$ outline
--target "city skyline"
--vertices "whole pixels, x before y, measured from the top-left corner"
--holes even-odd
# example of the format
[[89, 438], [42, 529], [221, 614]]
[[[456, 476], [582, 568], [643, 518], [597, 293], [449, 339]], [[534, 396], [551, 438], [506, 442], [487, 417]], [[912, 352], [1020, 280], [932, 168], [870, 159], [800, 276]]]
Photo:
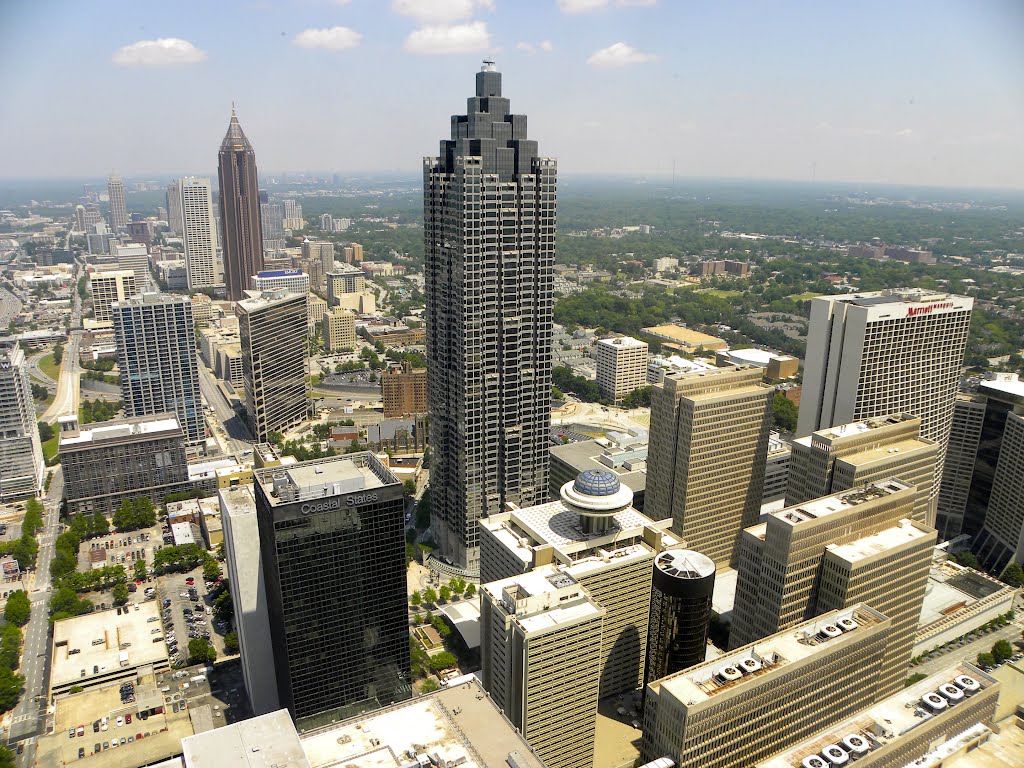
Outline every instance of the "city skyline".
[[[690, 177], [729, 177], [961, 186], [1020, 187], [1024, 156], [1007, 127], [1024, 118], [1017, 94], [1022, 61], [1014, 42], [1024, 25], [1024, 12], [1007, 1], [980, 6], [909, 4], [896, 9], [878, 4], [823, 10], [798, 3], [771, 10], [743, 0], [710, 8], [687, 8], [664, 2], [565, 0], [522, 7], [490, 0], [333, 4], [312, 1], [247, 9], [248, 48], [231, 32], [240, 8], [228, 4], [199, 9], [185, 25], [168, 9], [110, 5], [96, 12], [71, 7], [59, 16], [16, 3], [0, 11], [10, 78], [6, 85], [14, 103], [27, 103], [31, 93], [57, 91], [62, 61], [74, 59], [77, 76], [117, 91], [190, 94], [190, 120], [174, 119], [175, 98], [156, 98], [151, 109], [122, 115], [115, 132], [106, 121], [66, 122], [59, 111], [83, 106], [89, 89], [72, 89], [63, 99], [47, 100], [0, 128], [0, 143], [21, 148], [4, 170], [12, 177], [212, 172], [208, 141], [222, 132], [220, 117], [232, 99], [239, 102], [266, 169], [317, 168], [328, 156], [335, 171], [362, 172], [411, 168], [431, 149], [421, 126], [445, 118], [445, 109], [429, 97], [438, 88], [453, 90], [466, 66], [491, 57], [518, 81], [546, 84], [523, 92], [520, 102], [566, 170], [577, 173], [605, 172]], [[352, 112], [370, 117], [383, 89], [423, 120], [376, 120], [372, 133]], [[58, 58], [31, 44], [45, 30], [68, 41]], [[323, 98], [334, 77], [342, 99]], [[296, 103], [302, 103], [303, 121], [293, 120]], [[939, 55], [954, 46], [962, 56]]]

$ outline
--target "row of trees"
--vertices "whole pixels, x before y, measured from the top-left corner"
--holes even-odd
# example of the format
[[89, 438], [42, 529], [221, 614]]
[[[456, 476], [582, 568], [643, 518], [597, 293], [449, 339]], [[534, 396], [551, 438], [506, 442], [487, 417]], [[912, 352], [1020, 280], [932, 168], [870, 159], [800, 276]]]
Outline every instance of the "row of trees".
[[977, 655], [978, 664], [983, 668], [988, 669], [997, 664], [1010, 659], [1014, 654], [1014, 648], [1008, 640], [1002, 639], [994, 643], [990, 652], [982, 652]]
[[467, 583], [460, 578], [456, 577], [447, 584], [443, 585], [436, 591], [431, 586], [419, 592], [415, 592], [410, 595], [409, 602], [414, 608], [423, 605], [435, 605], [447, 602], [453, 598], [463, 596], [468, 599], [476, 595], [476, 586], [472, 583]]
[[0, 543], [0, 554], [11, 555], [17, 560], [20, 569], [24, 571], [34, 566], [38, 552], [38, 543], [35, 536], [43, 526], [43, 504], [35, 499], [29, 499], [26, 503], [26, 511], [22, 526], [21, 536], [16, 541]]
[[114, 403], [98, 400], [82, 400], [79, 412], [81, 424], [87, 424], [111, 420], [122, 406], [120, 401]]
[[112, 520], [116, 530], [125, 532], [153, 527], [157, 521], [157, 513], [151, 501], [146, 497], [138, 497], [134, 499], [125, 499], [113, 516]]
[[214, 580], [220, 576], [220, 570], [219, 565], [214, 557], [196, 543], [164, 547], [156, 551], [153, 558], [153, 572], [158, 575], [175, 572], [186, 572], [202, 565], [204, 579]]

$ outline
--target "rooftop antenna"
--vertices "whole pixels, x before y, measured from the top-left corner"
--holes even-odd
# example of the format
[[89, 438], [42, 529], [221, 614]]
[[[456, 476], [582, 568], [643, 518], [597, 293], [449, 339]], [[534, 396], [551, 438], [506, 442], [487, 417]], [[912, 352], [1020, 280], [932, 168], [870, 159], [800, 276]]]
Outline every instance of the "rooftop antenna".
[[481, 71], [490, 72], [496, 71], [495, 61], [491, 60], [483, 60]]

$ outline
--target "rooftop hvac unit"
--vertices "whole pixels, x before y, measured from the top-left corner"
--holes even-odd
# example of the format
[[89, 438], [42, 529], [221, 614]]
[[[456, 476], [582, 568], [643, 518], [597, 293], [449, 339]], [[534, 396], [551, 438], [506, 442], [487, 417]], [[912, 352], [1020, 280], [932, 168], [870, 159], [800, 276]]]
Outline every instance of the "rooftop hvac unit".
[[823, 639], [829, 639], [841, 636], [842, 632], [836, 625], [829, 624], [820, 628], [819, 633]]
[[858, 734], [850, 734], [842, 739], [843, 746], [851, 753], [855, 756], [863, 755], [870, 750], [870, 744], [864, 737]]
[[728, 665], [720, 668], [716, 671], [716, 676], [720, 678], [723, 682], [730, 682], [741, 678], [743, 673], [735, 666]]
[[802, 768], [829, 768], [829, 763], [818, 755], [810, 755], [802, 760]]
[[830, 766], [837, 766], [846, 764], [849, 760], [849, 754], [836, 744], [832, 744], [825, 747], [822, 751], [822, 757], [826, 759]]
[[851, 631], [858, 628], [859, 624], [852, 618], [842, 618], [837, 621], [839, 628], [845, 632]]
[[931, 711], [936, 712], [943, 710], [947, 707], [947, 703], [945, 699], [936, 692], [932, 691], [923, 695], [922, 699], [922, 703], [930, 709]]
[[946, 683], [939, 686], [938, 691], [941, 695], [951, 703], [957, 702], [964, 698], [964, 692], [954, 684], [950, 683]]
[[748, 674], [756, 672], [762, 669], [762, 663], [754, 658], [746, 658], [741, 661], [739, 665], [743, 672]]
[[965, 675], [961, 675], [954, 678], [954, 683], [966, 692], [971, 693], [977, 692], [980, 688], [979, 683], [972, 677]]

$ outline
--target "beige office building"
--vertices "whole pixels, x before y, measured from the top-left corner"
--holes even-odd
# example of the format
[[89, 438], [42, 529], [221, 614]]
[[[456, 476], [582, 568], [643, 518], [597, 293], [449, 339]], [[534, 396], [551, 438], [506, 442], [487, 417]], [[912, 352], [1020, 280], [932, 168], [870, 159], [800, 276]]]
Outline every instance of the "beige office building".
[[353, 242], [343, 247], [343, 258], [346, 263], [351, 264], [356, 263], [360, 263], [364, 260], [363, 247], [361, 244]]
[[755, 768], [830, 768], [855, 762], [857, 768], [903, 768], [907, 766], [938, 768], [954, 758], [971, 750], [990, 736], [1001, 685], [994, 677], [967, 663], [954, 663], [948, 667], [837, 723], [830, 722], [820, 731], [768, 759], [756, 764]]
[[918, 495], [912, 518], [932, 526], [935, 518], [933, 508], [935, 496], [932, 492], [939, 450], [937, 442], [920, 437], [921, 418], [907, 414], [885, 416], [823, 429], [793, 441], [785, 503], [790, 506], [868, 483], [893, 477], [917, 488]]
[[653, 387], [645, 513], [654, 520], [672, 518], [672, 532], [682, 540], [684, 545], [711, 558], [718, 565], [735, 563], [741, 530], [757, 522], [762, 499], [774, 390], [762, 383], [763, 369], [744, 366], [666, 375], [661, 384]]
[[311, 293], [307, 297], [308, 326], [310, 335], [313, 335], [321, 326], [324, 317], [328, 310], [328, 303], [318, 295]]
[[122, 301], [135, 295], [137, 291], [137, 283], [134, 273], [130, 270], [93, 271], [89, 277], [95, 320], [99, 322], [112, 324], [112, 302]]
[[617, 403], [632, 391], [646, 384], [648, 357], [648, 344], [631, 337], [619, 337], [599, 340], [595, 345], [594, 350], [598, 385], [603, 396]]
[[866, 606], [860, 605], [832, 612], [708, 662], [671, 675], [649, 684], [645, 690], [643, 732], [641, 752], [644, 762], [666, 757], [676, 762], [677, 768], [745, 768], [815, 733], [827, 725], [860, 710], [866, 702], [873, 701], [890, 625], [889, 618]]
[[531, 572], [484, 585], [481, 589], [481, 656], [483, 684], [495, 704], [521, 733], [548, 768], [589, 768], [593, 765], [599, 679], [599, 658], [605, 612], [572, 577], [551, 565]]
[[338, 297], [347, 294], [359, 293], [365, 290], [366, 285], [365, 276], [360, 269], [339, 264], [336, 268], [326, 274], [328, 303], [333, 307], [338, 305]]
[[393, 366], [381, 373], [381, 381], [383, 405], [383, 414], [385, 418], [399, 418], [410, 415], [427, 413], [427, 368], [413, 368], [407, 360], [402, 366]]
[[734, 648], [785, 629], [821, 613], [863, 602], [890, 618], [892, 625], [878, 689], [882, 696], [898, 691], [904, 682], [921, 611], [936, 534], [934, 529], [909, 519], [916, 496], [913, 487], [893, 479], [809, 501], [769, 515], [766, 522], [744, 530], [729, 643]]
[[147, 245], [142, 243], [129, 243], [121, 245], [111, 243], [111, 253], [117, 260], [118, 268], [124, 270], [131, 270], [134, 274], [137, 285], [140, 291], [147, 286], [150, 269], [149, 253]]
[[259, 293], [247, 290], [248, 297], [236, 303], [242, 352], [246, 411], [250, 426], [257, 440], [263, 443], [271, 432], [285, 432], [298, 426], [307, 416], [309, 409], [306, 357], [308, 336], [306, 295], [279, 291]]
[[322, 319], [322, 338], [325, 349], [332, 352], [344, 349], [354, 350], [356, 345], [355, 318], [354, 314], [346, 310], [336, 308], [325, 313]]
[[675, 538], [662, 530], [669, 522], [658, 524], [632, 508], [632, 491], [609, 469], [588, 469], [562, 487], [559, 500], [488, 516], [480, 520], [481, 584], [552, 566], [583, 586], [594, 601], [607, 611], [599, 656], [601, 697], [632, 691], [643, 684], [654, 558], [665, 549], [681, 547]]

